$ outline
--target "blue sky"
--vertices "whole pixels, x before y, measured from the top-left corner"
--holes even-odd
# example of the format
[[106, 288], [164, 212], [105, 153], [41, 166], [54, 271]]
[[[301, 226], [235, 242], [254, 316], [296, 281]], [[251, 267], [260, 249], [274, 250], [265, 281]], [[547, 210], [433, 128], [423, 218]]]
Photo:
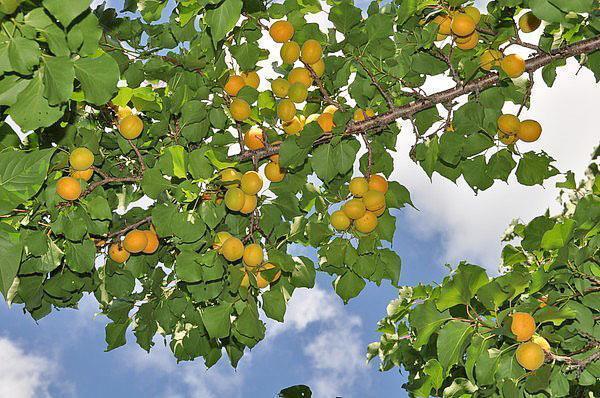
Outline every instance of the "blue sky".
[[[132, 342], [119, 349], [105, 354], [104, 331], [106, 318], [93, 315], [97, 309], [92, 298], [84, 300], [79, 311], [67, 310], [55, 312], [37, 324], [18, 308], [9, 309], [0, 302], [0, 397], [22, 398], [45, 397], [130, 397], [147, 396], [163, 398], [272, 397], [282, 388], [299, 383], [310, 385], [319, 397], [360, 397], [407, 396], [401, 388], [404, 378], [395, 370], [379, 373], [376, 364], [365, 365], [365, 345], [377, 339], [376, 323], [384, 314], [387, 303], [396, 296], [396, 291], [386, 284], [380, 287], [370, 285], [346, 306], [332, 293], [331, 280], [327, 275], [319, 275], [316, 289], [298, 289], [290, 302], [285, 324], [268, 323], [267, 338], [242, 359], [236, 372], [224, 361], [207, 372], [201, 361], [177, 364], [159, 340], [149, 356]], [[446, 273], [445, 264], [467, 259], [496, 273], [500, 250], [499, 237], [513, 218], [530, 219], [549, 207], [556, 212], [554, 180], [547, 182], [544, 187], [521, 187], [514, 180], [507, 184], [496, 183], [491, 189], [475, 196], [462, 180], [455, 184], [437, 177], [430, 181], [421, 169], [409, 160], [407, 154], [414, 139], [409, 124], [402, 122], [392, 178], [408, 187], [419, 210], [403, 209], [398, 214], [397, 231], [393, 247], [403, 259], [401, 284], [413, 284], [441, 279]], [[524, 116], [541, 121], [544, 131], [539, 141], [521, 149], [545, 150], [556, 158], [560, 170], [575, 170], [580, 178], [598, 138], [595, 123], [596, 105], [600, 100], [600, 91], [591, 74], [585, 68], [575, 77], [577, 65], [570, 61], [560, 72], [553, 89], [548, 89], [540, 82], [534, 86], [532, 96], [533, 109], [524, 111]], [[434, 78], [427, 82], [428, 91], [438, 91], [448, 86], [448, 79]], [[314, 18], [326, 28], [326, 21], [318, 16]], [[535, 35], [524, 39], [535, 42]], [[515, 108], [508, 104], [506, 112]]]

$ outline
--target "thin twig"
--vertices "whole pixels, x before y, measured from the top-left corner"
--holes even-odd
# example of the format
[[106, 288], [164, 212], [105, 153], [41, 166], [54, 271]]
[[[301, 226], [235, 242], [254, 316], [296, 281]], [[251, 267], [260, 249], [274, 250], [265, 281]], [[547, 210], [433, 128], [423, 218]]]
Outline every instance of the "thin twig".
[[359, 58], [355, 56], [355, 60], [362, 68], [367, 74], [373, 84], [378, 90], [384, 98], [387, 104], [390, 109], [394, 107], [394, 103], [393, 100], [387, 91], [383, 89], [383, 88], [372, 73], [366, 66], [363, 61]]
[[333, 99], [331, 97], [325, 88], [321, 79], [320, 78], [309, 64], [303, 62], [303, 63], [310, 74], [322, 95], [323, 101], [329, 104], [334, 106], [338, 109], [343, 111], [346, 109], [340, 103]]
[[132, 140], [128, 140], [129, 143], [135, 152], [140, 164], [142, 174], [145, 172], [146, 168], [146, 166], [143, 158], [142, 155], [139, 150], [135, 144]]
[[531, 94], [534, 82], [534, 79], [533, 72], [529, 71], [528, 73], [529, 79], [527, 86], [526, 92], [523, 100], [520, 106], [516, 116], [520, 116], [524, 108], [526, 103], [529, 101]]
[[152, 218], [151, 216], [148, 216], [133, 224], [127, 226], [120, 230], [110, 234], [106, 238], [109, 239], [117, 238], [132, 230], [133, 230], [147, 223], [151, 222]]

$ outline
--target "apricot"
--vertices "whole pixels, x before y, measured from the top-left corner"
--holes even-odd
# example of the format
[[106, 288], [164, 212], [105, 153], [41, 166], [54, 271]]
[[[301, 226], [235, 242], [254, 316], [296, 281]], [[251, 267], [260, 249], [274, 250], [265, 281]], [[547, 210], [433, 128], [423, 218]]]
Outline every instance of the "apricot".
[[518, 138], [523, 141], [528, 142], [533, 142], [537, 140], [541, 136], [542, 130], [541, 124], [534, 120], [523, 120], [517, 133]]
[[453, 33], [458, 36], [468, 36], [472, 34], [475, 30], [476, 24], [472, 17], [466, 14], [458, 13], [452, 17], [451, 28]]
[[381, 191], [373, 190], [371, 189], [364, 194], [362, 200], [367, 210], [372, 211], [378, 211], [381, 207], [385, 206], [385, 195]]
[[140, 230], [133, 230], [128, 233], [123, 241], [123, 246], [128, 252], [133, 253], [140, 253], [145, 249], [148, 244], [148, 238], [145, 232]]
[[256, 89], [259, 87], [260, 83], [260, 78], [257, 72], [255, 71], [251, 71], [249, 72], [245, 72], [241, 74], [242, 77], [245, 84], [246, 85]]
[[321, 44], [317, 40], [309, 39], [304, 42], [302, 46], [301, 53], [301, 59], [304, 63], [309, 64], [313, 64], [317, 62], [321, 59], [323, 52]]
[[315, 63], [310, 64], [310, 66], [311, 68], [318, 77], [322, 77], [324, 75], [325, 71], [325, 64], [322, 58]]
[[385, 205], [379, 209], [375, 211], [373, 211], [373, 215], [374, 214], [378, 217], [379, 217], [384, 213], [386, 209], [386, 205]]
[[301, 50], [299, 44], [293, 41], [289, 41], [291, 42], [284, 43], [280, 51], [280, 55], [284, 64], [293, 64], [299, 59]]
[[283, 98], [287, 97], [290, 85], [290, 83], [286, 80], [282, 78], [277, 78], [271, 82], [271, 88], [273, 92], [276, 97]]
[[518, 363], [524, 368], [528, 370], [532, 371], [537, 369], [543, 365], [545, 359], [545, 355], [543, 349], [537, 344], [533, 342], [527, 342], [519, 345], [515, 353], [516, 358]]
[[241, 89], [246, 85], [245, 79], [242, 76], [238, 75], [231, 75], [228, 79], [224, 87], [225, 92], [229, 95], [232, 96], [236, 96]]
[[370, 177], [368, 181], [368, 186], [370, 190], [378, 191], [384, 194], [388, 191], [389, 185], [387, 180], [383, 176], [376, 174]]
[[251, 113], [251, 109], [249, 104], [245, 100], [236, 98], [231, 102], [229, 110], [233, 118], [237, 121], [241, 121], [245, 120], [249, 117]]
[[225, 194], [224, 201], [225, 199], [225, 204], [227, 208], [233, 211], [240, 211], [244, 205], [245, 201], [245, 195], [243, 191], [239, 188], [235, 187], [230, 187]]
[[501, 68], [508, 76], [512, 78], [516, 78], [520, 76], [525, 72], [526, 66], [524, 59], [520, 56], [516, 54], [510, 54], [503, 58], [500, 63]]
[[505, 133], [500, 130], [498, 130], [498, 135], [500, 142], [501, 142], [506, 145], [511, 145], [517, 142], [519, 137], [515, 134], [509, 134]]
[[248, 171], [242, 176], [241, 183], [241, 189], [245, 194], [250, 195], [255, 195], [262, 189], [263, 185], [263, 180], [257, 172], [253, 171]]
[[541, 20], [537, 17], [530, 11], [524, 14], [520, 17], [518, 21], [518, 25], [521, 31], [525, 33], [530, 33], [538, 29], [541, 24]]
[[363, 121], [374, 116], [376, 114], [375, 113], [372, 109], [368, 108], [365, 110], [360, 109], [362, 108], [357, 108], [354, 112], [353, 116], [353, 120], [358, 122]]
[[155, 232], [148, 230], [144, 230], [146, 231], [142, 231], [146, 234], [147, 240], [147, 244], [145, 248], [143, 249], [143, 253], [148, 254], [150, 254], [155, 253], [159, 246], [159, 240], [157, 235]]
[[327, 105], [323, 111], [323, 113], [328, 113], [333, 115], [338, 110], [336, 106], [334, 105]]
[[245, 194], [244, 203], [241, 209], [240, 210], [241, 213], [245, 214], [249, 214], [253, 212], [256, 209], [257, 205], [257, 196], [255, 195], [249, 195]]
[[250, 285], [249, 277], [248, 273], [244, 270], [242, 279], [240, 283], [240, 287], [248, 288]]
[[221, 253], [224, 257], [226, 259], [231, 262], [236, 261], [242, 258], [244, 251], [244, 246], [240, 239], [232, 236], [223, 242], [221, 249]]
[[500, 66], [500, 62], [503, 56], [502, 52], [498, 50], [493, 49], [489, 49], [484, 51], [480, 57], [480, 67], [486, 71], [490, 71], [494, 67]]
[[253, 269], [259, 266], [263, 261], [264, 257], [263, 250], [261, 246], [255, 243], [247, 245], [244, 249], [243, 256], [243, 261], [246, 267], [250, 269]]
[[478, 24], [481, 18], [481, 16], [480, 12], [478, 8], [473, 6], [468, 6], [463, 9], [464, 13], [472, 18], [475, 24]]
[[134, 139], [138, 137], [142, 133], [144, 126], [143, 122], [137, 115], [131, 115], [126, 117], [121, 120], [118, 127], [119, 131], [124, 138], [129, 139]]
[[445, 35], [450, 35], [451, 33], [451, 28], [452, 18], [451, 18], [447, 15], [439, 15], [434, 18], [433, 22], [439, 25], [438, 33]]
[[117, 263], [121, 264], [122, 263], [126, 262], [129, 258], [130, 257], [130, 253], [126, 250], [119, 244], [117, 243], [113, 243], [109, 248], [109, 249], [108, 253], [110, 258]]
[[376, 215], [372, 212], [366, 211], [361, 218], [355, 220], [354, 225], [357, 231], [361, 232], [366, 234], [372, 232], [376, 228], [378, 224], [378, 220]]
[[440, 33], [438, 33], [437, 32], [435, 41], [437, 42], [445, 40], [448, 36]]
[[307, 89], [303, 84], [299, 83], [295, 83], [290, 85], [288, 93], [289, 99], [295, 103], [301, 103], [305, 101], [306, 101], [308, 94], [308, 90]]
[[536, 327], [535, 320], [530, 314], [522, 312], [516, 312], [511, 315], [512, 322], [511, 323], [511, 332], [516, 336], [516, 340], [521, 342], [524, 341], [528, 341], [533, 335], [535, 331]]
[[286, 134], [291, 135], [297, 135], [303, 130], [305, 123], [305, 119], [303, 115], [297, 115], [299, 116], [294, 116], [294, 117], [291, 121], [283, 123], [283, 129]]
[[127, 106], [123, 107], [119, 106], [117, 110], [117, 118], [120, 120], [128, 116], [132, 115], [133, 112], [131, 108]]
[[298, 67], [291, 70], [288, 75], [288, 80], [291, 84], [296, 83], [300, 83], [304, 85], [304, 86], [308, 88], [313, 84], [313, 79], [309, 71], [305, 68], [301, 67]]
[[270, 263], [266, 263], [260, 267], [258, 273], [256, 274], [257, 286], [262, 289], [266, 287], [270, 283], [274, 283], [279, 279], [281, 275], [281, 271], [279, 270], [273, 275], [271, 277], [271, 273], [266, 274], [265, 272], [277, 268], [274, 264]]
[[323, 132], [328, 133], [332, 131], [332, 130], [335, 126], [333, 119], [333, 114], [329, 113], [323, 113], [317, 118], [317, 122], [323, 131]]
[[62, 198], [69, 201], [73, 201], [79, 198], [82, 192], [80, 181], [72, 177], [62, 177], [57, 181], [56, 186], [56, 193]]
[[278, 103], [277, 108], [277, 114], [280, 119], [284, 122], [288, 122], [292, 120], [296, 114], [296, 109], [294, 103], [289, 99], [283, 99]]
[[503, 132], [507, 134], [514, 135], [519, 131], [520, 125], [521, 122], [517, 116], [510, 114], [502, 114], [497, 120], [497, 125], [499, 129]]
[[69, 157], [69, 162], [72, 168], [76, 170], [81, 171], [89, 169], [92, 165], [94, 161], [94, 156], [92, 152], [87, 148], [83, 147], [75, 148], [71, 153]]
[[71, 170], [71, 174], [70, 172], [71, 177], [78, 179], [84, 180], [85, 181], [89, 181], [92, 177], [94, 172], [93, 168], [88, 168], [90, 169], [82, 170]]
[[260, 127], [256, 126], [252, 126], [244, 135], [244, 144], [248, 149], [253, 150], [259, 149], [265, 147], [265, 139], [263, 131]]
[[242, 174], [238, 171], [232, 168], [225, 168], [227, 169], [223, 169], [220, 173], [220, 177], [222, 182], [237, 182], [239, 185], [240, 179], [241, 181]]
[[212, 247], [213, 249], [218, 251], [219, 253], [221, 250], [221, 248], [224, 242], [232, 236], [229, 232], [225, 231], [220, 231], [218, 232], [217, 232], [213, 241]]
[[265, 168], [265, 174], [266, 178], [272, 182], [280, 182], [284, 179], [285, 175], [285, 171], [280, 167], [279, 163], [273, 162], [269, 162]]
[[339, 231], [344, 231], [348, 229], [350, 225], [352, 220], [346, 215], [344, 211], [338, 210], [331, 214], [330, 218], [330, 222], [333, 227], [334, 228]]
[[369, 189], [369, 183], [366, 178], [362, 177], [355, 177], [350, 181], [349, 185], [349, 189], [352, 195], [356, 197], [362, 197]]
[[479, 42], [479, 35], [477, 32], [473, 32], [471, 35], [464, 37], [466, 38], [461, 38], [461, 40], [457, 39], [456, 40], [457, 47], [463, 50], [469, 50], [475, 48]]
[[366, 211], [366, 207], [361, 199], [351, 199], [342, 206], [343, 211], [348, 218], [355, 220], [363, 216]]
[[542, 349], [542, 350], [546, 352], [550, 352], [551, 348], [549, 343], [544, 337], [537, 335], [533, 335], [531, 339], [531, 343], [532, 342], [539, 345]]
[[294, 33], [294, 27], [290, 22], [281, 20], [283, 21], [277, 21], [270, 26], [269, 33], [270, 35], [275, 42], [282, 43], [289, 41], [293, 37]]

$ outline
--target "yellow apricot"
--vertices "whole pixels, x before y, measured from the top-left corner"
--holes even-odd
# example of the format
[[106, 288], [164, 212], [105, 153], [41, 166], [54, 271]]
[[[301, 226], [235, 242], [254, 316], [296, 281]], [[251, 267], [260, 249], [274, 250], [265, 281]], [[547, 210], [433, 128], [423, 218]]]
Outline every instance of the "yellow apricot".
[[466, 14], [458, 13], [452, 17], [451, 29], [454, 34], [458, 36], [467, 36], [472, 34], [475, 30], [476, 25], [472, 17]]
[[516, 341], [526, 341], [530, 339], [533, 335], [535, 331], [536, 327], [535, 320], [530, 314], [522, 312], [516, 312], [511, 315], [511, 331], [516, 337]]
[[516, 54], [510, 54], [503, 58], [500, 64], [501, 69], [511, 78], [516, 78], [522, 75], [525, 71], [526, 65], [524, 59], [520, 56]]
[[517, 133], [519, 139], [525, 142], [533, 142], [537, 140], [541, 136], [542, 130], [541, 124], [534, 120], [525, 120], [521, 122], [520, 127]]
[[549, 342], [543, 337], [538, 335], [534, 335], [533, 337], [532, 335], [531, 342], [532, 342], [539, 345], [545, 352], [550, 352], [551, 348]]
[[69, 162], [72, 168], [76, 170], [81, 171], [89, 169], [92, 165], [94, 161], [94, 156], [92, 152], [87, 148], [83, 147], [75, 148], [71, 153], [69, 157]]
[[70, 172], [71, 177], [78, 179], [84, 180], [85, 181], [89, 181], [92, 177], [94, 172], [93, 168], [88, 168], [90, 169], [82, 170], [71, 170], [71, 174]]
[[234, 187], [230, 187], [225, 194], [224, 201], [225, 199], [225, 204], [227, 208], [233, 211], [240, 211], [244, 205], [245, 201], [245, 197], [244, 193], [240, 188]]
[[253, 150], [259, 149], [265, 147], [265, 139], [263, 131], [260, 127], [256, 126], [252, 126], [244, 135], [244, 144], [248, 149]]
[[225, 92], [231, 96], [236, 96], [241, 89], [246, 85], [245, 79], [242, 76], [238, 75], [231, 75], [228, 79], [224, 87]]
[[348, 218], [355, 220], [361, 217], [365, 214], [366, 210], [364, 203], [361, 199], [351, 199], [342, 206], [343, 211]]
[[249, 214], [253, 212], [256, 209], [257, 205], [257, 196], [255, 195], [249, 195], [245, 194], [244, 199], [244, 203], [241, 209], [240, 210], [241, 213], [245, 214]]
[[299, 44], [293, 41], [289, 41], [291, 42], [284, 43], [280, 51], [280, 55], [284, 64], [293, 64], [299, 59], [301, 50]]
[[355, 220], [354, 225], [357, 231], [361, 232], [366, 234], [372, 232], [376, 228], [378, 224], [378, 220], [376, 215], [372, 212], [366, 211], [364, 215], [360, 218]]
[[530, 11], [520, 16], [518, 23], [520, 30], [525, 33], [529, 33], [534, 31], [538, 29], [541, 24], [541, 20], [537, 17]]
[[242, 175], [240, 172], [232, 168], [225, 168], [227, 169], [223, 169], [220, 173], [220, 177], [222, 182], [238, 182], [239, 185]]
[[221, 253], [224, 257], [226, 259], [231, 262], [236, 261], [242, 258], [244, 251], [244, 246], [240, 239], [232, 236], [223, 242], [221, 249]]
[[249, 104], [245, 100], [236, 98], [231, 102], [230, 107], [230, 112], [233, 118], [237, 121], [241, 121], [245, 120], [249, 117], [251, 113], [251, 109]]
[[225, 231], [221, 231], [217, 232], [213, 241], [212, 248], [220, 252], [222, 246], [224, 242], [232, 236], [229, 232]]
[[70, 201], [74, 201], [80, 197], [82, 191], [80, 181], [72, 177], [62, 177], [57, 181], [56, 186], [56, 193], [61, 197], [66, 200]]
[[117, 118], [120, 120], [128, 116], [132, 115], [133, 112], [131, 108], [127, 106], [123, 107], [119, 106], [117, 110]]
[[307, 89], [303, 84], [299, 83], [295, 83], [290, 85], [288, 92], [289, 99], [295, 103], [301, 103], [305, 101], [306, 101], [308, 94], [308, 90]]
[[524, 368], [531, 371], [537, 369], [543, 365], [545, 359], [545, 355], [543, 349], [537, 344], [533, 342], [525, 342], [527, 343], [520, 344], [516, 351], [515, 355], [518, 363]]
[[354, 112], [353, 116], [353, 120], [358, 122], [363, 121], [374, 116], [375, 112], [370, 108], [365, 109], [367, 110], [362, 110], [361, 108], [357, 108]]
[[385, 206], [385, 194], [380, 191], [373, 190], [371, 189], [364, 194], [362, 200], [367, 210], [372, 211], [378, 211], [381, 207]]
[[324, 75], [325, 71], [325, 64], [322, 58], [315, 63], [310, 64], [311, 69], [313, 70], [318, 77], [322, 77]]
[[148, 230], [144, 230], [146, 231], [142, 231], [146, 234], [147, 240], [147, 244], [143, 250], [143, 253], [148, 254], [150, 254], [155, 253], [159, 246], [159, 241], [158, 237], [155, 232]]
[[336, 210], [338, 211], [333, 212], [330, 217], [330, 222], [333, 227], [334, 228], [339, 231], [343, 231], [348, 229], [351, 223], [351, 219], [341, 210]]
[[478, 32], [473, 32], [473, 33], [468, 36], [467, 36], [459, 41], [459, 39], [456, 40], [457, 47], [463, 50], [469, 50], [475, 48], [479, 42], [479, 36]]
[[291, 84], [296, 83], [300, 83], [304, 85], [304, 86], [308, 88], [313, 84], [313, 79], [309, 71], [305, 68], [301, 67], [298, 67], [291, 70], [288, 75], [288, 80]]
[[362, 177], [355, 177], [350, 181], [349, 185], [349, 189], [352, 195], [356, 197], [362, 197], [369, 189], [369, 183], [366, 178]]
[[244, 248], [243, 257], [243, 261], [246, 267], [250, 269], [253, 269], [257, 267], [263, 262], [264, 256], [262, 247], [259, 245], [254, 243], [248, 245]]
[[500, 130], [498, 130], [498, 137], [500, 141], [501, 142], [506, 145], [511, 145], [517, 142], [519, 137], [515, 134], [509, 134], [505, 133]]
[[463, 9], [464, 13], [472, 18], [475, 24], [478, 24], [481, 18], [481, 16], [480, 12], [478, 8], [473, 6], [468, 6]]
[[290, 83], [286, 80], [282, 78], [277, 78], [271, 82], [271, 88], [273, 92], [276, 97], [283, 98], [287, 97], [290, 85]]
[[251, 71], [249, 72], [245, 72], [241, 74], [242, 77], [245, 84], [246, 85], [256, 89], [259, 87], [260, 83], [260, 78], [257, 72], [255, 71]]
[[497, 120], [497, 125], [500, 130], [504, 133], [514, 135], [519, 131], [520, 125], [520, 121], [518, 117], [514, 115], [510, 114], [502, 114]]
[[333, 115], [338, 110], [336, 106], [334, 105], [328, 105], [323, 111], [323, 113], [328, 113]]
[[120, 245], [121, 244], [113, 243], [109, 248], [109, 249], [108, 253], [110, 258], [114, 261], [120, 264], [125, 262], [129, 259], [130, 255], [131, 254]]
[[441, 33], [438, 33], [437, 32], [435, 41], [437, 42], [445, 40], [448, 36]]
[[494, 67], [499, 66], [503, 55], [499, 50], [489, 49], [484, 51], [480, 57], [480, 67], [485, 70], [490, 71]]
[[241, 189], [245, 194], [250, 195], [255, 195], [262, 189], [263, 185], [263, 180], [257, 172], [253, 171], [248, 171], [242, 176], [241, 183]]
[[249, 277], [248, 273], [244, 268], [243, 272], [243, 276], [242, 279], [240, 283], [240, 287], [248, 288], [250, 285]]
[[386, 193], [389, 187], [388, 181], [383, 176], [379, 175], [375, 174], [377, 175], [373, 175], [369, 178], [368, 185], [369, 189], [372, 190], [378, 191], [384, 194]]
[[143, 251], [146, 247], [148, 243], [148, 239], [146, 233], [143, 231], [137, 230], [133, 230], [128, 233], [123, 241], [123, 246], [128, 252], [133, 253], [139, 253]]
[[284, 122], [283, 125], [283, 129], [286, 134], [291, 135], [297, 135], [303, 130], [305, 123], [305, 119], [303, 115], [296, 115], [292, 120], [288, 122]]
[[270, 263], [266, 263], [260, 267], [258, 272], [256, 275], [257, 286], [262, 289], [266, 287], [270, 283], [274, 283], [280, 278], [281, 274], [281, 270], [278, 270], [272, 277], [270, 272], [265, 273], [265, 272], [277, 268], [274, 264]]
[[269, 162], [265, 168], [265, 174], [266, 178], [273, 182], [279, 182], [283, 180], [285, 176], [285, 171], [280, 167], [279, 163], [273, 162]]
[[442, 34], [447, 35], [451, 34], [451, 28], [452, 18], [451, 18], [447, 15], [439, 15], [434, 18], [433, 22], [439, 25], [439, 29], [438, 32]]
[[137, 115], [131, 115], [126, 117], [121, 120], [118, 127], [119, 131], [124, 138], [129, 139], [134, 139], [138, 137], [142, 133], [144, 126], [143, 122]]
[[379, 217], [384, 213], [386, 209], [386, 204], [379, 209], [375, 211], [373, 211], [373, 214], [375, 214], [375, 216]]
[[288, 122], [292, 120], [296, 114], [296, 109], [294, 104], [291, 100], [287, 99], [283, 99], [278, 103], [277, 108], [277, 114], [280, 119], [284, 122]]
[[333, 119], [333, 114], [329, 113], [323, 113], [317, 118], [317, 122], [323, 131], [323, 132], [328, 133], [332, 131], [332, 130], [335, 126]]
[[282, 43], [289, 41], [293, 37], [294, 33], [294, 27], [290, 22], [281, 20], [283, 21], [277, 21], [271, 25], [269, 31], [270, 35], [275, 42]]
[[301, 53], [301, 60], [305, 63], [309, 64], [313, 64], [317, 62], [321, 59], [323, 51], [321, 45], [318, 41], [313, 39], [309, 39], [304, 42], [302, 46]]

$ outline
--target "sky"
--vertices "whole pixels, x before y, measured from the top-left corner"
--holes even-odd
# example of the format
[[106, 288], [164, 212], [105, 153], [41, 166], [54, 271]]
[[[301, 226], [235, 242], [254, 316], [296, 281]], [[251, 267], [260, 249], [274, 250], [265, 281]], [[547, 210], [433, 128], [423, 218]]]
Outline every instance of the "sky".
[[[386, 304], [398, 294], [388, 283], [378, 287], [370, 283], [361, 294], [346, 306], [333, 292], [330, 277], [319, 273], [315, 289], [298, 289], [291, 300], [283, 324], [267, 320], [267, 338], [245, 355], [236, 371], [223, 361], [208, 371], [199, 361], [178, 364], [159, 338], [150, 355], [136, 346], [130, 333], [127, 346], [105, 353], [104, 329], [107, 319], [100, 315], [96, 316], [97, 306], [91, 297], [84, 298], [78, 311], [70, 310], [55, 311], [37, 324], [17, 307], [9, 308], [0, 301], [0, 398], [67, 397], [130, 397], [147, 396], [163, 398], [274, 397], [280, 389], [296, 384], [309, 384], [317, 397], [407, 397], [401, 386], [405, 378], [396, 370], [380, 373], [376, 363], [365, 364], [366, 344], [379, 339], [375, 323], [385, 315]], [[436, 175], [431, 182], [422, 170], [407, 158], [413, 137], [408, 124], [402, 121], [392, 178], [408, 187], [418, 211], [408, 207], [397, 212], [397, 231], [392, 247], [402, 258], [401, 284], [426, 283], [439, 280], [448, 272], [443, 264], [465, 260], [484, 266], [492, 273], [497, 272], [501, 247], [499, 238], [513, 218], [528, 220], [549, 208], [557, 212], [555, 179], [548, 180], [543, 187], [524, 187], [511, 180], [508, 184], [498, 182], [490, 189], [477, 195], [460, 179], [456, 185]], [[599, 138], [595, 117], [600, 99], [600, 90], [591, 73], [585, 69], [576, 74], [579, 67], [572, 60], [560, 72], [553, 88], [547, 88], [536, 73], [537, 82], [532, 91], [532, 109], [524, 111], [524, 117], [537, 119], [544, 128], [540, 141], [520, 148], [544, 150], [554, 157], [560, 170], [572, 170], [581, 178]], [[430, 79], [427, 90], [437, 91], [446, 87], [446, 80]], [[316, 19], [326, 30], [327, 24], [317, 15]]]

